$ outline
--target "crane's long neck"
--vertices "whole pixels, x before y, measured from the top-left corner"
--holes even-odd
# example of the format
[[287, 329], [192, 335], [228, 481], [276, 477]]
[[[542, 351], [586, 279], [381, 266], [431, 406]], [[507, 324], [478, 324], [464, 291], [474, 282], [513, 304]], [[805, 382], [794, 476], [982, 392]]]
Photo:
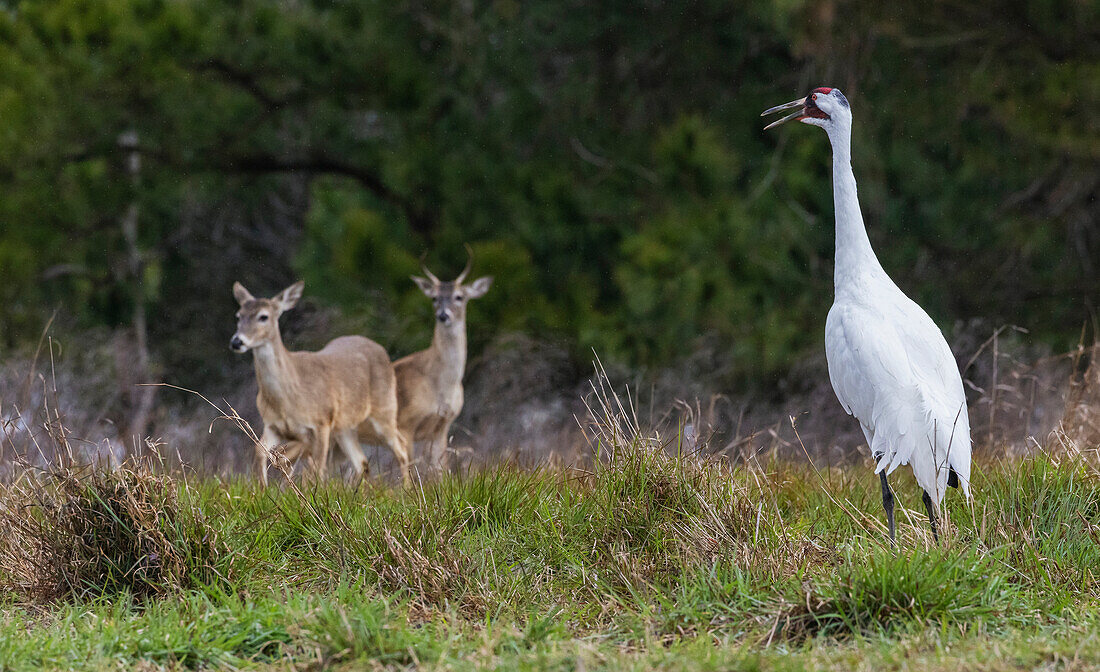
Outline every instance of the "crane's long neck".
[[848, 280], [862, 273], [884, 273], [882, 268], [871, 246], [863, 219], [858, 199], [856, 182], [851, 163], [851, 124], [838, 124], [827, 129], [833, 150], [833, 183], [836, 229], [834, 282], [837, 289], [841, 289]]

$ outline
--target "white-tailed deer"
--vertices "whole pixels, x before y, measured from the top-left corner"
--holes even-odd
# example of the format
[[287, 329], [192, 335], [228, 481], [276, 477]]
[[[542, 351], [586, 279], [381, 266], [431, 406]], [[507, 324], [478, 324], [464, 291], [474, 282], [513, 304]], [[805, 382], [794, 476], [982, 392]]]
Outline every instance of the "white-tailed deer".
[[436, 321], [431, 348], [398, 359], [393, 365], [397, 379], [398, 427], [418, 456], [426, 453], [428, 468], [434, 471], [441, 468], [451, 425], [463, 408], [464, 394], [462, 382], [467, 356], [466, 331], [466, 306], [468, 301], [483, 296], [492, 285], [492, 277], [482, 277], [467, 285], [463, 283], [472, 265], [472, 256], [462, 273], [452, 282], [442, 282], [422, 265], [426, 278], [413, 276], [413, 280], [433, 302]]
[[271, 299], [256, 299], [238, 282], [233, 285], [233, 293], [240, 306], [237, 316], [237, 329], [231, 340], [230, 348], [237, 353], [253, 352], [258, 387], [257, 406], [264, 423], [263, 434], [256, 448], [256, 467], [265, 485], [267, 481], [267, 467], [278, 445], [287, 445], [290, 458], [303, 453], [312, 457], [318, 476], [325, 468], [332, 437], [359, 474], [367, 462], [358, 441], [357, 430], [390, 448], [401, 466], [403, 480], [408, 478], [408, 452], [404, 438], [397, 429], [397, 404], [395, 376], [386, 351], [377, 343], [361, 336], [345, 336], [334, 339], [318, 352], [290, 352], [283, 344], [278, 323], [281, 314], [296, 305], [302, 294], [304, 283], [299, 281]]

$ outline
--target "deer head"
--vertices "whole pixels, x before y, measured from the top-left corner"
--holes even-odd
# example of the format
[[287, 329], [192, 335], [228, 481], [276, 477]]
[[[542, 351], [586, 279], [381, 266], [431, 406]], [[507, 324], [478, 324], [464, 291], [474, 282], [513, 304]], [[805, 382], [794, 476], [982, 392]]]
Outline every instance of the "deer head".
[[233, 293], [240, 307], [236, 314], [238, 328], [231, 339], [230, 347], [234, 352], [242, 353], [265, 344], [280, 340], [278, 318], [283, 312], [295, 306], [303, 294], [304, 282], [300, 281], [285, 289], [273, 298], [255, 298], [239, 281], [233, 285]]
[[425, 295], [432, 299], [437, 322], [446, 327], [465, 325], [466, 305], [469, 300], [481, 297], [487, 292], [494, 279], [490, 276], [481, 277], [469, 284], [464, 284], [465, 279], [471, 269], [472, 255], [467, 247], [469, 256], [466, 267], [455, 280], [447, 282], [441, 281], [422, 264], [422, 271], [426, 277], [411, 276], [413, 280]]

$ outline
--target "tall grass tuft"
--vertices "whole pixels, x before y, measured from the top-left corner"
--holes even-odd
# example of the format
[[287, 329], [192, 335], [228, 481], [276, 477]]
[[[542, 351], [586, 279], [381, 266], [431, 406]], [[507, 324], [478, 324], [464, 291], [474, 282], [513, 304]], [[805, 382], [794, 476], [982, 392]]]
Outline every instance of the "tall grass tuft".
[[833, 576], [820, 578], [803, 587], [794, 603], [779, 614], [769, 636], [800, 640], [817, 636], [846, 639], [856, 635], [872, 636], [920, 626], [950, 624], [968, 628], [980, 627], [985, 622], [1023, 624], [1041, 618], [1037, 609], [1024, 598], [1022, 588], [1007, 575], [994, 557], [984, 556], [975, 549], [917, 551], [901, 554], [883, 549], [853, 548], [847, 552], [843, 563]]
[[139, 601], [195, 586], [215, 583], [223, 579], [218, 568], [223, 565], [224, 547], [216, 527], [210, 524], [201, 510], [189, 501], [187, 487], [169, 476], [158, 474], [147, 464], [132, 461], [124, 467], [109, 471], [93, 467], [59, 466], [38, 474], [27, 473], [17, 482], [3, 490], [4, 501], [0, 505], [0, 585], [19, 596], [40, 601], [73, 600], [127, 593]]

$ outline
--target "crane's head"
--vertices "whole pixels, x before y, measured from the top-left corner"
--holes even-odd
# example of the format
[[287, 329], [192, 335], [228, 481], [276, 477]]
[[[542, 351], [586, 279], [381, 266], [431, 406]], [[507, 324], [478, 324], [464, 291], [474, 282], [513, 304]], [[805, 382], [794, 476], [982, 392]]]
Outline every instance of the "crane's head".
[[838, 88], [820, 87], [814, 89], [804, 98], [770, 108], [760, 115], [764, 116], [793, 108], [799, 108], [796, 112], [781, 118], [765, 127], [766, 130], [793, 120], [822, 127], [827, 129], [837, 124], [850, 123], [851, 119], [851, 113], [848, 101]]

